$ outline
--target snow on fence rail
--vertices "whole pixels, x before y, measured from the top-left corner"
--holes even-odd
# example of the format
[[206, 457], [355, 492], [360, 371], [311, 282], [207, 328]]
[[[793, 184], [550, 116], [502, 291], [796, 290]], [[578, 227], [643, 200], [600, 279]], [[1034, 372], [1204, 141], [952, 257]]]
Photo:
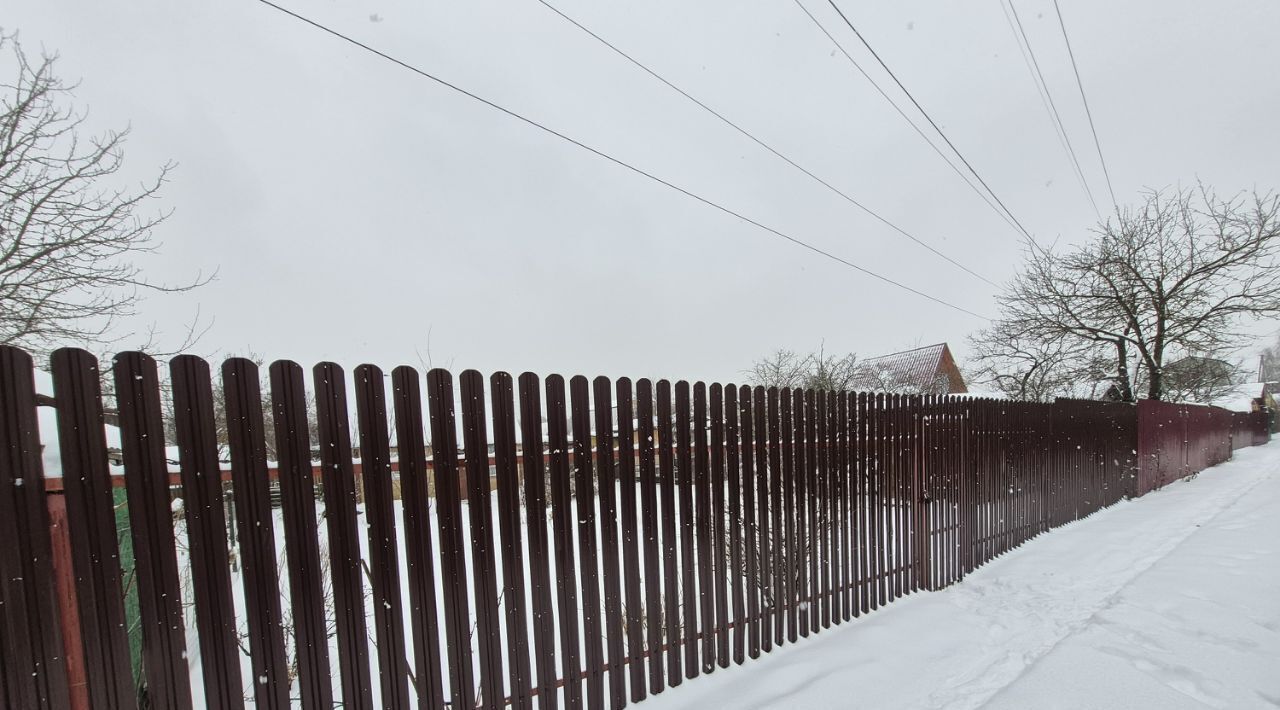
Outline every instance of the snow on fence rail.
[[[140, 352], [118, 355], [113, 365], [142, 651], [138, 676], [130, 666], [122, 573], [97, 362], [85, 351], [60, 350], [52, 359], [63, 490], [45, 492], [31, 357], [0, 346], [0, 698], [8, 708], [138, 707], [188, 708], [379, 707], [618, 707], [880, 608], [908, 592], [941, 588], [1036, 535], [1230, 457], [1231, 448], [1268, 440], [1267, 417], [1156, 403], [1133, 405], [1063, 400], [1053, 404], [605, 379], [463, 374], [433, 369], [423, 379], [408, 366], [391, 372], [389, 405], [382, 371], [366, 364], [352, 373], [360, 464], [353, 460], [345, 372], [328, 362], [313, 368], [314, 413], [308, 411], [305, 372], [291, 361], [273, 363], [268, 378], [281, 495], [273, 508], [259, 369], [246, 359], [228, 360], [221, 370], [231, 468], [224, 482], [210, 367], [197, 357], [179, 356], [170, 363], [180, 487], [170, 485], [158, 365]], [[399, 500], [393, 494], [391, 428], [398, 443]], [[53, 500], [66, 507], [51, 529]]]

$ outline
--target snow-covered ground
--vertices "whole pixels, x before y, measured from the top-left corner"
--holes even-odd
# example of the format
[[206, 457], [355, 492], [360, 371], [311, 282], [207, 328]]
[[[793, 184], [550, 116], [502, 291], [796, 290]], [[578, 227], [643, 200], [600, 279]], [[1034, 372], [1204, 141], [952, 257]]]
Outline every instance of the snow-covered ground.
[[947, 590], [909, 596], [883, 610], [740, 665], [687, 683], [639, 704], [645, 710], [672, 708], [997, 708], [1002, 710], [1112, 708], [1280, 708], [1280, 442], [1236, 451], [1234, 460], [1138, 500], [1126, 502], [1043, 536], [993, 562]]

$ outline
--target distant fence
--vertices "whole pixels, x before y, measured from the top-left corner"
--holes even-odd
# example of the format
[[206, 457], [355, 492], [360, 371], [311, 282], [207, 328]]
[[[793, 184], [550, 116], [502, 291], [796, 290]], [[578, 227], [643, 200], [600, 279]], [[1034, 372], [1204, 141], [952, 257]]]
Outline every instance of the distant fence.
[[[618, 707], [865, 614], [913, 591], [941, 588], [1040, 533], [1229, 457], [1234, 444], [1267, 441], [1265, 425], [1203, 408], [1062, 401], [1051, 404], [573, 377], [464, 373], [395, 368], [387, 385], [379, 368], [363, 365], [352, 373], [360, 472], [353, 463], [346, 374], [326, 362], [311, 371], [319, 442], [310, 442], [305, 371], [287, 360], [268, 369], [282, 508], [272, 509], [258, 367], [244, 359], [228, 360], [222, 368], [231, 483], [222, 480], [210, 368], [201, 359], [181, 355], [169, 364], [180, 465], [181, 512], [175, 512], [166, 460], [159, 368], [147, 355], [125, 352], [113, 362], [131, 537], [136, 565], [146, 703], [155, 708], [288, 708], [436, 707]], [[30, 357], [18, 349], [0, 348], [0, 701], [15, 708], [138, 707], [139, 699], [129, 664], [117, 537], [96, 360], [83, 351], [61, 350], [52, 359], [65, 506], [65, 538], [51, 537]], [[394, 421], [401, 500], [394, 500], [389, 436]]]

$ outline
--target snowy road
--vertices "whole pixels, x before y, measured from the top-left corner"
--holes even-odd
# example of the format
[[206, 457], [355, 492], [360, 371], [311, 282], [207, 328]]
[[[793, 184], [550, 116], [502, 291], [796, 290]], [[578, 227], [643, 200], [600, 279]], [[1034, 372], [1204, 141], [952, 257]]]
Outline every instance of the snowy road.
[[1002, 710], [1118, 708], [1280, 708], [1280, 441], [1266, 446], [1237, 451], [1235, 460], [1138, 500], [1127, 502], [1042, 536], [974, 573], [961, 584], [940, 592], [911, 595], [883, 610], [738, 667], [722, 669], [640, 703], [644, 710], [672, 708], [998, 708]]

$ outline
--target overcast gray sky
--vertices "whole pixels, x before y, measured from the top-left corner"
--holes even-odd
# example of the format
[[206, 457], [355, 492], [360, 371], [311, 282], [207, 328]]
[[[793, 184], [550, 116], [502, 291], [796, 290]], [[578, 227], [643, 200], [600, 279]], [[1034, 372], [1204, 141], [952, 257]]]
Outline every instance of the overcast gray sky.
[[[134, 326], [156, 322], [174, 336], [198, 309], [216, 320], [200, 351], [254, 351], [267, 358], [413, 364], [430, 349], [435, 363], [480, 369], [736, 380], [755, 357], [780, 347], [874, 354], [945, 340], [965, 359], [964, 337], [984, 322], [889, 286], [689, 199], [250, 0], [203, 4], [160, 2], [99, 3], [7, 0], [1, 22], [29, 47], [60, 52], [62, 77], [81, 81], [76, 98], [97, 128], [132, 126], [127, 169], [140, 180], [169, 159], [179, 164], [159, 206], [175, 210], [158, 232], [163, 250], [142, 263], [155, 279], [178, 281], [217, 268], [218, 280], [190, 294], [149, 297]], [[533, 0], [494, 2], [280, 0], [285, 6], [824, 250], [968, 310], [994, 316], [994, 288], [934, 256], [815, 183], [621, 59]], [[927, 145], [790, 0], [718, 2], [552, 0], [553, 4], [891, 221], [995, 282], [1010, 278], [1020, 258], [1019, 238]], [[1060, 0], [1118, 200], [1131, 203], [1142, 189], [1202, 180], [1225, 190], [1280, 187], [1279, 2]], [[844, 3], [847, 15], [1026, 227], [1040, 239], [1075, 242], [1096, 220], [1035, 88], [999, 1]], [[1051, 1], [1014, 0], [1095, 196], [1104, 211], [1110, 203]], [[892, 83], [824, 0], [804, 3], [887, 91]]]

